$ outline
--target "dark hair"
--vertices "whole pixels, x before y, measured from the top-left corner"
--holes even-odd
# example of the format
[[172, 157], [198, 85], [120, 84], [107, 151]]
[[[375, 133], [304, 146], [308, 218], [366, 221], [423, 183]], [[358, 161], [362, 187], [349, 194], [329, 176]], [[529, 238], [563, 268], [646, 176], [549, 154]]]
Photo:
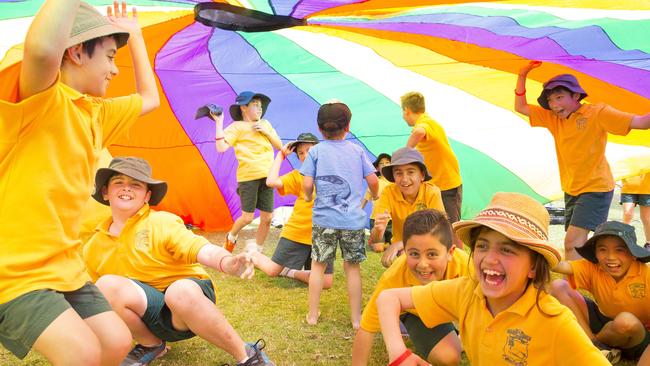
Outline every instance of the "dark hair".
[[[539, 311], [544, 315], [549, 317], [554, 315], [546, 313], [539, 305], [539, 299], [543, 291], [544, 292], [548, 293], [548, 286], [551, 280], [550, 273], [550, 265], [543, 255], [517, 242], [513, 242], [528, 249], [533, 267], [534, 277], [528, 280], [527, 286], [532, 285], [537, 289], [536, 298], [536, 305]], [[470, 256], [470, 260], [473, 256], [474, 252], [474, 247], [479, 235], [482, 230], [497, 231], [487, 226], [482, 225], [471, 229], [470, 232], [470, 242], [468, 244], [472, 250]]]
[[82, 45], [82, 51], [86, 53], [90, 59], [91, 58], [92, 58], [95, 48], [98, 43], [102, 42], [107, 38], [112, 38], [115, 40], [116, 44], [119, 42], [119, 38], [116, 34], [112, 34], [112, 35], [103, 36], [94, 38], [83, 42]]
[[326, 139], [331, 139], [340, 136], [348, 127], [350, 123], [352, 113], [346, 104], [339, 102], [332, 103], [326, 103], [319, 108], [317, 116], [317, 121], [319, 129]]
[[453, 237], [451, 225], [445, 213], [439, 211], [434, 209], [428, 209], [414, 212], [408, 216], [405, 220], [403, 228], [403, 242], [405, 247], [411, 236], [429, 234], [438, 237], [440, 242], [449, 250], [452, 246], [453, 242], [452, 237]]

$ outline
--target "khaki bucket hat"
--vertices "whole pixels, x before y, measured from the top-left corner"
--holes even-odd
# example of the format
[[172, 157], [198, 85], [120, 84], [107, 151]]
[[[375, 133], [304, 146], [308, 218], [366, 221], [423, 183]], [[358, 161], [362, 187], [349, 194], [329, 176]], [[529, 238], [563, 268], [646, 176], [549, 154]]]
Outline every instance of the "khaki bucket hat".
[[470, 233], [473, 228], [484, 226], [491, 228], [517, 243], [543, 255], [552, 269], [562, 260], [559, 251], [548, 241], [549, 215], [545, 207], [541, 204], [527, 195], [516, 193], [498, 192], [493, 197], [491, 201], [485, 209], [478, 213], [474, 219], [460, 221], [452, 224], [454, 231], [459, 238], [473, 250], [474, 243], [470, 243]]
[[96, 201], [105, 205], [109, 205], [109, 202], [103, 198], [102, 192], [102, 187], [106, 186], [110, 177], [116, 174], [123, 174], [139, 181], [147, 183], [148, 188], [151, 192], [151, 196], [149, 202], [150, 205], [157, 205], [164, 197], [167, 191], [167, 183], [164, 181], [156, 180], [151, 177], [151, 168], [148, 162], [142, 158], [134, 157], [118, 157], [111, 160], [108, 168], [101, 168], [97, 170], [95, 177], [95, 190], [92, 196]]
[[95, 8], [84, 2], [80, 3], [66, 48], [68, 48], [95, 38], [112, 35], [116, 35], [117, 48], [121, 48], [127, 43], [129, 36], [128, 32], [111, 24], [105, 16], [98, 12]]

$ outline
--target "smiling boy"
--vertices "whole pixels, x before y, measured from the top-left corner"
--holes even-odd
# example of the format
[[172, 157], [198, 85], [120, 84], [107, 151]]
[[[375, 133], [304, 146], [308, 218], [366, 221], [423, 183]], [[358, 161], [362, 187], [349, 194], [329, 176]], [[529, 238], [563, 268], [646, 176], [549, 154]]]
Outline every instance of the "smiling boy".
[[550, 131], [554, 139], [561, 183], [565, 202], [565, 255], [567, 259], [579, 259], [574, 249], [581, 246], [586, 242], [589, 233], [606, 220], [613, 195], [614, 181], [611, 170], [605, 156], [607, 133], [618, 135], [627, 135], [631, 129], [650, 129], [650, 113], [642, 116], [619, 111], [606, 104], [584, 104], [580, 101], [588, 96], [574, 75], [568, 74], [557, 75], [544, 83], [542, 93], [537, 99], [539, 106], [527, 104], [525, 84], [528, 73], [541, 65], [541, 61], [532, 61], [520, 69], [515, 90], [515, 111], [529, 117], [531, 127], [544, 127]]
[[[635, 360], [641, 358], [639, 365], [647, 365], [650, 360], [650, 352], [647, 347], [650, 343], [650, 297], [648, 290], [650, 283], [650, 270], [644, 263], [650, 262], [650, 252], [637, 245], [634, 227], [620, 222], [609, 221], [599, 226], [592, 237], [577, 252], [585, 258], [577, 261], [562, 261], [553, 271], [567, 275], [569, 281], [557, 280], [552, 283], [552, 295], [573, 311], [581, 326], [594, 343], [607, 354], [611, 353], [610, 348], [621, 349], [624, 358]], [[594, 301], [575, 291], [579, 288], [589, 291], [594, 297]]]
[[[0, 258], [0, 343], [21, 359], [33, 348], [54, 365], [118, 365], [129, 350], [131, 337], [128, 329], [114, 312], [96, 287], [92, 284], [78, 253], [81, 212], [92, 189], [92, 178], [101, 149], [112, 144], [141, 116], [156, 108], [159, 103], [157, 87], [135, 11], [129, 17], [126, 5], [115, 2], [105, 17], [88, 4], [75, 0], [49, 0], [44, 2], [29, 28], [26, 38], [19, 80], [10, 99], [0, 100], [0, 219], [0, 240], [2, 247]], [[115, 98], [103, 98], [111, 80], [119, 71], [114, 61], [118, 49], [129, 44], [137, 93]]]

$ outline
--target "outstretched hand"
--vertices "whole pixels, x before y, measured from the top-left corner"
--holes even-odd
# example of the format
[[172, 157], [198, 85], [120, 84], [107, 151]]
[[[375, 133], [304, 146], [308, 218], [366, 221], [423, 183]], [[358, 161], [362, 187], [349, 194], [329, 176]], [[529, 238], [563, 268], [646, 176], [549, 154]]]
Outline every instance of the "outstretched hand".
[[251, 279], [254, 275], [255, 271], [253, 262], [249, 253], [241, 253], [240, 254], [227, 258], [228, 262], [224, 265], [228, 274], [239, 277], [242, 279]]
[[527, 64], [521, 68], [520, 67], [519, 73], [520, 75], [524, 75], [528, 74], [531, 70], [539, 67], [542, 65], [542, 61], [532, 60]]
[[126, 1], [122, 1], [120, 6], [119, 1], [114, 1], [112, 6], [107, 7], [107, 17], [110, 23], [124, 30], [129, 32], [131, 35], [141, 33], [141, 29], [139, 25], [138, 20], [137, 11], [135, 7], [132, 8], [132, 17], [128, 17], [127, 5]]

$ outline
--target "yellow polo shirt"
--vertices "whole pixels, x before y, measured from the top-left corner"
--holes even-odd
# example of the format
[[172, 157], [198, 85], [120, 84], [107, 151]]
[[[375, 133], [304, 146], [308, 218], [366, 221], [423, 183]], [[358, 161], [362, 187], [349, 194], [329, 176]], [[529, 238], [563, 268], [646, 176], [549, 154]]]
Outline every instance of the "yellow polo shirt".
[[622, 184], [621, 193], [634, 194], [650, 194], [650, 172], [642, 175], [632, 177], [622, 180]]
[[[396, 259], [394, 263], [382, 274], [369, 301], [366, 305], [363, 312], [361, 322], [361, 328], [369, 332], [375, 333], [381, 331], [376, 304], [376, 299], [382, 291], [387, 289], [417, 286], [422, 285], [407, 266], [406, 261], [407, 255], [402, 255]], [[468, 271], [468, 263], [469, 257], [467, 253], [461, 249], [455, 249], [452, 254], [452, 258], [448, 263], [444, 279], [451, 279], [467, 275]], [[419, 317], [416, 309], [410, 309], [406, 311]]]
[[203, 237], [195, 234], [186, 228], [182, 220], [176, 215], [162, 211], [153, 211], [146, 203], [134, 216], [128, 219], [119, 236], [115, 237], [107, 231], [113, 221], [111, 216], [97, 227], [95, 234], [83, 248], [83, 258], [86, 263], [88, 272], [94, 281], [103, 275], [112, 274], [137, 280], [163, 291], [175, 281], [190, 277], [208, 280], [208, 274], [197, 261], [198, 251], [209, 242]]
[[426, 167], [432, 177], [432, 182], [442, 190], [447, 190], [455, 188], [462, 184], [458, 160], [450, 145], [444, 129], [425, 112], [416, 121], [413, 128], [421, 127], [425, 130], [426, 134], [415, 147], [423, 156]]
[[[412, 295], [416, 310], [425, 325], [429, 327], [456, 320], [459, 322], [459, 331], [463, 347], [471, 364], [479, 366], [508, 365], [544, 366], [551, 365], [610, 365], [580, 327], [572, 312], [551, 296], [543, 292], [539, 296], [539, 308], [536, 304], [537, 289], [530, 285], [521, 297], [507, 309], [493, 317], [487, 307], [486, 300], [479, 285], [467, 276], [451, 280], [433, 282], [424, 286], [412, 287]], [[542, 314], [539, 309], [543, 310], [549, 316]]]
[[283, 195], [291, 194], [297, 196], [291, 216], [284, 226], [280, 236], [298, 243], [312, 245], [312, 217], [313, 201], [306, 202], [302, 188], [303, 177], [298, 170], [295, 169], [281, 177], [283, 187], [278, 190], [278, 194]]
[[536, 105], [529, 105], [530, 111], [530, 125], [534, 127], [543, 127], [548, 129], [554, 138], [562, 189], [567, 193], [574, 196], [587, 192], [606, 192], [614, 189], [614, 180], [608, 163], [605, 156], [605, 149], [607, 141], [607, 133], [618, 135], [626, 135], [630, 130], [630, 123], [635, 115], [619, 111], [605, 104], [583, 104], [578, 110], [570, 115], [568, 119], [561, 119], [552, 112]]
[[90, 280], [84, 269], [84, 264], [78, 252], [82, 209], [93, 191], [94, 174], [101, 149], [111, 144], [136, 121], [142, 109], [142, 99], [138, 94], [108, 99], [88, 97], [57, 80], [50, 88], [17, 103], [13, 100], [0, 100], [0, 303], [5, 303], [27, 292], [42, 289], [65, 291], [77, 290]]
[[[225, 141], [234, 148], [235, 154], [238, 161], [237, 176], [237, 181], [240, 182], [254, 180], [267, 177], [270, 169], [274, 160], [273, 147], [271, 143], [265, 135], [253, 129], [253, 122], [235, 121], [230, 124], [224, 131]], [[279, 137], [268, 120], [263, 119], [259, 121], [270, 133], [279, 139]]]
[[[379, 175], [378, 180], [378, 196], [380, 196], [386, 186], [393, 184], [384, 177]], [[373, 208], [371, 212], [370, 219], [374, 219], [378, 211], [377, 210], [377, 205], [373, 203]], [[372, 194], [368, 188], [364, 197], [365, 201], [372, 201]]]
[[428, 182], [423, 182], [420, 186], [417, 197], [413, 204], [408, 203], [404, 198], [398, 187], [394, 184], [390, 184], [383, 190], [381, 195], [375, 206], [378, 213], [383, 213], [387, 210], [391, 217], [393, 224], [393, 231], [392, 242], [395, 243], [402, 240], [404, 222], [407, 216], [416, 211], [427, 209], [436, 209], [442, 212], [445, 212], [440, 190], [436, 185]]
[[650, 330], [650, 271], [647, 265], [635, 260], [622, 280], [618, 282], [596, 264], [584, 259], [569, 262], [573, 271], [573, 275], [568, 277], [569, 282], [573, 288], [579, 288], [589, 291], [594, 297], [600, 311], [608, 317], [612, 318], [624, 311], [632, 313]]

